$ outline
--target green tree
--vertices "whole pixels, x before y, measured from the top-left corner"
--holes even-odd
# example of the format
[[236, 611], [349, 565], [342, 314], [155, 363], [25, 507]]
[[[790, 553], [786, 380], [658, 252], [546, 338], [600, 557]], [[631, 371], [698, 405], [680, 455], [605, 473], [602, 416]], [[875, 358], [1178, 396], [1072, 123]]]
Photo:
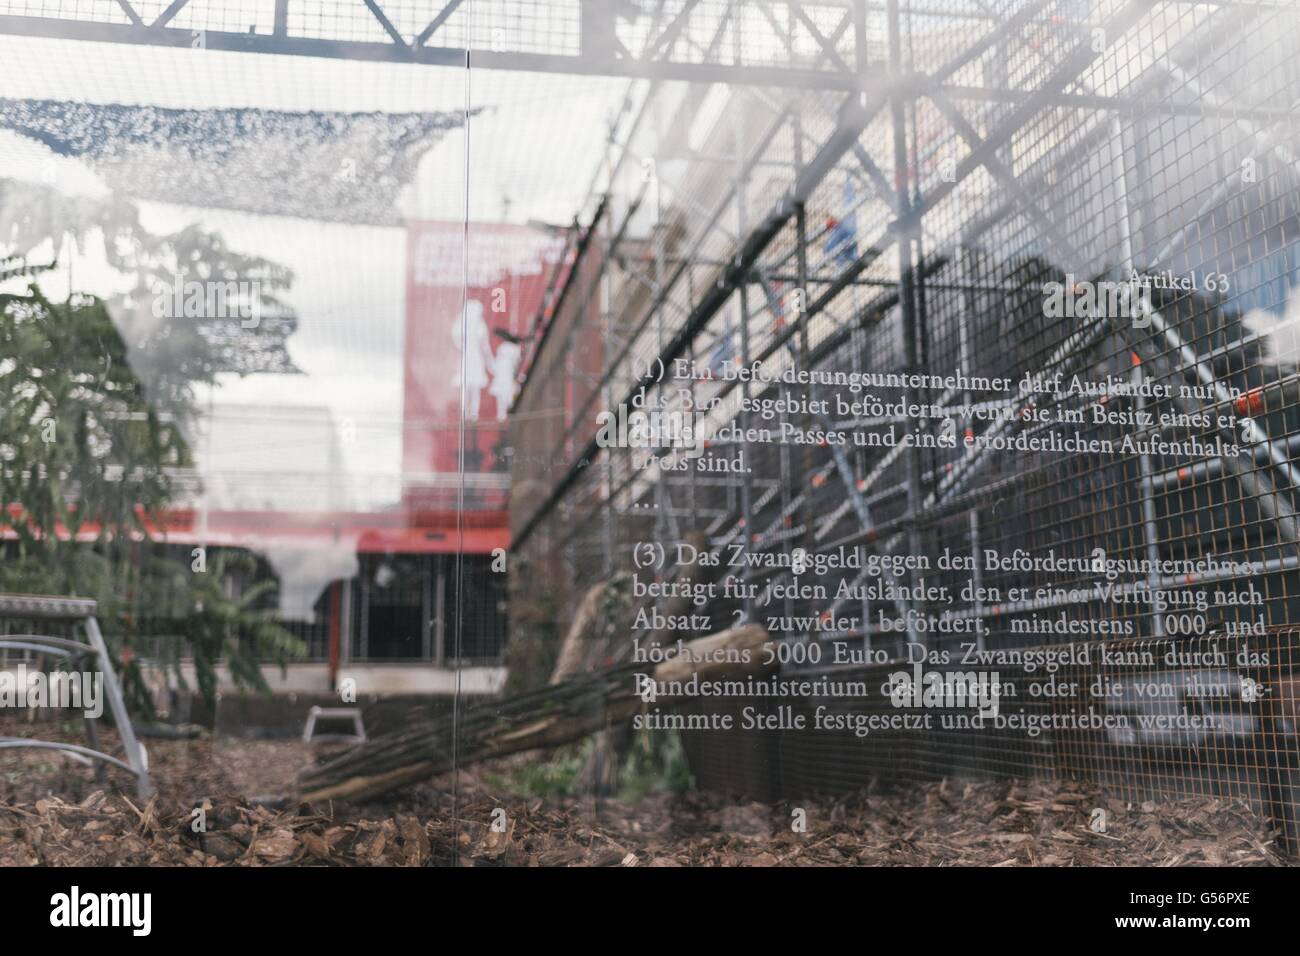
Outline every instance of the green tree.
[[[257, 660], [266, 652], [284, 658], [301, 652], [301, 643], [252, 604], [272, 584], [261, 585], [236, 600], [220, 591], [230, 570], [222, 560], [203, 573], [192, 573], [188, 564], [156, 559], [149, 548], [153, 528], [161, 526], [166, 508], [175, 498], [174, 472], [192, 464], [181, 424], [193, 417], [193, 383], [211, 380], [210, 368], [201, 359], [172, 373], [165, 396], [153, 396], [133, 370], [128, 349], [103, 300], [76, 294], [65, 303], [51, 302], [33, 282], [25, 293], [0, 295], [0, 531], [9, 540], [0, 569], [0, 590], [81, 595], [98, 599], [104, 629], [123, 659], [128, 687], [142, 688], [134, 645], [156, 645], [159, 637], [178, 639], [197, 664], [200, 690], [209, 697], [215, 692], [215, 662], [225, 658], [237, 682], [263, 687]], [[139, 693], [135, 703], [148, 705]]]

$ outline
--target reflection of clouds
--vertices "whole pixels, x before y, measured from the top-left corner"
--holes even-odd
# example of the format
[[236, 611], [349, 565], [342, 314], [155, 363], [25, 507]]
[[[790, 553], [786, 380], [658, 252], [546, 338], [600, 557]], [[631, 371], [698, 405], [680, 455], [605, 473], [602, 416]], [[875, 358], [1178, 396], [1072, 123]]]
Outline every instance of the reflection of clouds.
[[355, 536], [340, 536], [336, 541], [330, 542], [314, 539], [308, 547], [289, 544], [268, 544], [259, 548], [273, 567], [279, 579], [278, 599], [280, 615], [287, 620], [315, 622], [313, 605], [324, 589], [334, 580], [347, 580], [359, 574], [359, 562], [356, 552], [357, 542]]
[[[282, 297], [299, 315], [298, 329], [287, 340], [288, 352], [303, 375], [223, 375], [213, 398], [217, 411], [238, 406], [241, 422], [232, 414], [217, 427], [238, 432], [228, 440], [229, 447], [256, 441], [260, 423], [247, 409], [264, 409], [268, 421], [274, 421], [278, 410], [327, 410], [337, 429], [351, 422], [351, 439], [338, 442], [336, 463], [330, 468], [306, 458], [296, 463], [293, 478], [282, 481], [283, 495], [306, 494], [333, 481], [360, 509], [389, 506], [400, 499], [405, 265], [406, 232], [403, 228], [327, 224], [289, 218], [148, 204], [151, 228], [200, 219], [204, 227], [218, 231], [231, 246], [277, 261], [294, 272], [294, 284]], [[216, 473], [238, 470], [238, 462], [214, 461], [211, 467]], [[232, 473], [226, 483], [248, 480]]]
[[[235, 405], [270, 410], [307, 407], [327, 408], [336, 426], [354, 422], [355, 439], [341, 442], [333, 472], [314, 461], [300, 461], [273, 486], [240, 474], [250, 455], [272, 427], [229, 415], [217, 427], [230, 433], [219, 442], [232, 451], [226, 461], [203, 462], [203, 429], [190, 438], [200, 466], [213, 477], [213, 489], [233, 497], [242, 482], [253, 497], [293, 498], [335, 481], [360, 509], [397, 504], [401, 495], [407, 239], [404, 227], [362, 227], [285, 217], [140, 201], [141, 224], [153, 234], [171, 233], [193, 223], [220, 234], [230, 248], [278, 262], [294, 272], [294, 283], [281, 297], [300, 319], [285, 345], [301, 376], [223, 374], [211, 400], [218, 413]], [[5, 63], [6, 96], [108, 103], [147, 103], [170, 108], [243, 107], [309, 111], [456, 111], [463, 108], [466, 90], [453, 70], [445, 83], [414, 82], [425, 73], [407, 65], [303, 59], [292, 64], [300, 82], [286, 84], [276, 58], [230, 54], [195, 57], [193, 51], [0, 36], [0, 61]], [[472, 118], [470, 219], [486, 223], [500, 220], [507, 192], [511, 221], [569, 222], [587, 194], [591, 174], [603, 151], [608, 122], [626, 94], [623, 85], [593, 84], [589, 78], [482, 71], [474, 85], [475, 104], [490, 108]], [[400, 208], [412, 218], [462, 220], [466, 199], [465, 139], [453, 130], [421, 159], [415, 181], [401, 193]], [[56, 299], [66, 295], [67, 266], [79, 287], [107, 297], [128, 292], [130, 283], [106, 265], [101, 241], [94, 237], [82, 249], [66, 249], [58, 273], [45, 278]], [[51, 150], [30, 140], [0, 130], [0, 173], [40, 184]], [[56, 180], [60, 191], [101, 197], [110, 194], [102, 181], [83, 162], [55, 156]], [[138, 298], [111, 311], [120, 330], [159, 332], [147, 303]], [[507, 383], [495, 381], [511, 360], [499, 342], [489, 337], [486, 374], [494, 399]], [[488, 261], [479, 244], [511, 241], [471, 230], [471, 268]], [[130, 352], [142, 380], [154, 378], [158, 371], [139, 349]], [[198, 389], [198, 413], [207, 415], [208, 390]], [[518, 150], [519, 142], [547, 142], [546, 150]], [[456, 235], [456, 286], [464, 261]], [[161, 84], [141, 77], [168, 77]]]
[[492, 382], [490, 390], [497, 403], [497, 421], [505, 421], [517, 389], [516, 377], [522, 353], [521, 347], [514, 342], [504, 341], [497, 346], [492, 373]]
[[275, 261], [291, 270], [295, 281], [280, 297], [299, 317], [298, 329], [286, 342], [292, 359], [306, 374], [344, 375], [355, 363], [386, 362], [400, 369], [405, 305], [405, 228], [311, 222], [293, 218], [142, 203], [143, 216], [149, 228], [174, 230], [193, 221], [220, 234], [230, 247]]
[[489, 385], [489, 370], [494, 362], [482, 303], [475, 299], [466, 300], [460, 319], [452, 324], [451, 335], [453, 345], [458, 353], [453, 365], [453, 384], [459, 387], [463, 385], [465, 416], [468, 420], [475, 421], [479, 418], [482, 391]]
[[1300, 326], [1300, 289], [1295, 289], [1288, 297], [1281, 315], [1271, 310], [1260, 308], [1250, 309], [1241, 319], [1248, 335], [1259, 336], [1265, 357], [1273, 362], [1295, 361], [1300, 351], [1298, 340]]
[[44, 144], [10, 130], [0, 129], [0, 177], [10, 178], [34, 185], [54, 187], [65, 195], [105, 198], [112, 192], [103, 179], [82, 162], [56, 153]]
[[349, 488], [344, 484], [341, 448], [350, 440], [352, 429], [343, 429], [327, 407], [305, 405], [276, 407], [226, 403], [213, 409], [199, 451], [205, 475], [208, 501], [212, 507], [239, 510], [318, 511], [344, 510], [351, 506]]
[[[240, 500], [252, 505], [304, 511], [319, 507], [373, 510], [394, 506], [400, 498], [403, 429], [401, 379], [388, 376], [360, 377], [348, 381], [345, 395], [336, 377], [294, 376], [297, 387], [291, 400], [270, 376], [226, 377], [216, 393], [213, 456], [206, 460], [203, 441], [195, 447], [205, 482], [212, 476], [213, 507]], [[206, 400], [199, 403], [206, 415]]]

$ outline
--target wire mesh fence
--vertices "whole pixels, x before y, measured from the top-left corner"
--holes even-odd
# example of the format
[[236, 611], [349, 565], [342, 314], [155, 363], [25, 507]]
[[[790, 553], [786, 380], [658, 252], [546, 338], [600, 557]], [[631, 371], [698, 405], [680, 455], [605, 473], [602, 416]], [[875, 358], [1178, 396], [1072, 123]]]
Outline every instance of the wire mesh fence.
[[[1294, 646], [1300, 564], [1296, 522], [1300, 409], [1296, 362], [1297, 206], [1297, 11], [1279, 4], [1067, 2], [953, 3], [854, 5], [861, 93], [783, 92], [737, 84], [671, 97], [651, 88], [658, 122], [631, 127], [515, 410], [512, 533], [524, 572], [513, 575], [515, 607], [551, 600], [565, 623], [592, 584], [625, 574], [635, 583], [625, 623], [638, 643], [664, 643], [752, 619], [778, 641], [781, 672], [772, 682], [699, 697], [675, 718], [701, 783], [774, 795], [962, 773], [1081, 775], [1124, 793], [1246, 792], [1296, 846]], [[684, 601], [700, 619], [674, 622]]]

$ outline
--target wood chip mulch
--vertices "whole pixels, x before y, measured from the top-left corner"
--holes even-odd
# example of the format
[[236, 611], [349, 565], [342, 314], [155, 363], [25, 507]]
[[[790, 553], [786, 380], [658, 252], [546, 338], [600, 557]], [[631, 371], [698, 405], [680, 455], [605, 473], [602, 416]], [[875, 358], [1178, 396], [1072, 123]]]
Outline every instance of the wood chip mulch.
[[[657, 794], [634, 801], [582, 799], [531, 799], [494, 792], [485, 775], [462, 773], [453, 802], [449, 777], [407, 791], [385, 801], [358, 805], [297, 806], [282, 798], [256, 796], [286, 786], [310, 754], [297, 742], [150, 741], [159, 794], [143, 804], [119, 780], [97, 785], [88, 769], [43, 757], [19, 770], [6, 755], [0, 793], [0, 865], [337, 866], [369, 865], [786, 866], [857, 865], [952, 866], [1278, 865], [1290, 862], [1278, 856], [1260, 818], [1241, 800], [1199, 798], [1169, 802], [1129, 802], [1062, 781], [943, 782], [851, 797], [772, 805], [707, 793]], [[1095, 832], [1098, 810], [1105, 812], [1105, 832]]]

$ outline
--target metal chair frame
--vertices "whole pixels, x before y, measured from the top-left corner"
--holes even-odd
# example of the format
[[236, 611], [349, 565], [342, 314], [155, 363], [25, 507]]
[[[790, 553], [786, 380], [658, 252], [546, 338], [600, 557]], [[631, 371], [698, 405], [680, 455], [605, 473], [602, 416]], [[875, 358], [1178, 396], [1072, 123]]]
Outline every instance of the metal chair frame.
[[137, 794], [143, 801], [154, 793], [144, 750], [135, 734], [111, 657], [96, 618], [97, 603], [93, 600], [32, 595], [0, 594], [0, 619], [73, 621], [85, 635], [85, 642], [71, 638], [27, 633], [0, 636], [0, 649], [24, 650], [71, 660], [94, 658], [103, 676], [105, 695], [124, 750], [125, 760], [114, 756], [101, 749], [96, 728], [96, 718], [85, 716], [89, 747], [68, 743], [19, 737], [0, 737], [0, 750], [19, 749], [42, 749], [59, 751], [124, 770], [135, 777]]

